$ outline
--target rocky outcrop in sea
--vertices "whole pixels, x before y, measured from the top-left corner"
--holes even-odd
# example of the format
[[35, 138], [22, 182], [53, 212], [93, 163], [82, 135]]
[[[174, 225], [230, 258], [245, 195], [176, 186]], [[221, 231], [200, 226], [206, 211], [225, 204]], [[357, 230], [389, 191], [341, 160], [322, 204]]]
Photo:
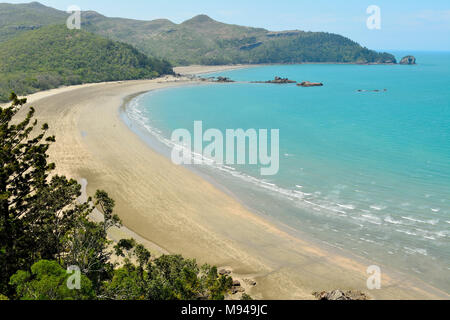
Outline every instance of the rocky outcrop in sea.
[[415, 65], [416, 63], [416, 58], [414, 56], [408, 55], [410, 56], [405, 56], [400, 62], [401, 65]]

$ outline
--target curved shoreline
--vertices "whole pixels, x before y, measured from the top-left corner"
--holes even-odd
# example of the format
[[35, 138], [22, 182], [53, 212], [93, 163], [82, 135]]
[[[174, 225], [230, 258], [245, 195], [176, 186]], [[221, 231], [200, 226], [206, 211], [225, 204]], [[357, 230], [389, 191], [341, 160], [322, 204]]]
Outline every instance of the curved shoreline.
[[[400, 272], [394, 268], [388, 267], [379, 263], [374, 263], [364, 257], [356, 255], [355, 253], [348, 251], [344, 248], [336, 247], [329, 244], [321, 243], [304, 232], [300, 230], [291, 227], [285, 223], [274, 218], [264, 214], [257, 209], [247, 204], [234, 192], [226, 186], [212, 174], [212, 175], [192, 166], [185, 166], [183, 167], [211, 183], [216, 188], [230, 196], [247, 210], [264, 220], [289, 236], [298, 239], [304, 240], [311, 246], [328, 252], [332, 252], [339, 256], [352, 260], [358, 263], [362, 263], [367, 266], [374, 264], [380, 266], [383, 273], [393, 279], [399, 279], [395, 282], [404, 281], [410, 281], [414, 284], [416, 280], [419, 283], [424, 281], [413, 276], [409, 276]], [[156, 89], [131, 95], [124, 102], [121, 106], [121, 117], [128, 127], [132, 131], [148, 144], [148, 146], [170, 160], [170, 151], [166, 150], [167, 145], [158, 138], [157, 134], [153, 132], [149, 132], [139, 121], [133, 120], [128, 113], [127, 110], [132, 102], [140, 97], [153, 92], [175, 88], [165, 88], [161, 89]], [[199, 83], [190, 85], [210, 85], [210, 83]], [[370, 292], [366, 287], [365, 291]]]
[[[249, 211], [235, 200], [185, 168], [175, 166], [166, 158], [149, 148], [120, 118], [119, 109], [125, 99], [133, 94], [168, 87], [196, 83], [188, 80], [178, 83], [174, 83], [164, 79], [110, 83], [81, 86], [54, 90], [50, 95], [41, 93], [39, 97], [30, 99], [36, 107], [38, 120], [48, 122], [58, 141], [50, 150], [51, 160], [56, 162], [58, 172], [78, 179], [84, 178], [89, 181], [88, 190], [90, 194], [98, 188], [106, 190], [116, 200], [118, 213], [128, 228], [144, 238], [150, 240], [171, 253], [180, 253], [211, 264], [231, 267], [237, 274], [257, 278], [258, 286], [248, 292], [256, 298], [273, 299], [313, 299], [312, 292], [335, 289], [354, 289], [366, 291], [367, 267], [355, 261], [323, 250], [290, 235]], [[383, 289], [369, 294], [379, 299], [418, 299], [449, 298], [446, 294], [434, 288], [385, 278]]]

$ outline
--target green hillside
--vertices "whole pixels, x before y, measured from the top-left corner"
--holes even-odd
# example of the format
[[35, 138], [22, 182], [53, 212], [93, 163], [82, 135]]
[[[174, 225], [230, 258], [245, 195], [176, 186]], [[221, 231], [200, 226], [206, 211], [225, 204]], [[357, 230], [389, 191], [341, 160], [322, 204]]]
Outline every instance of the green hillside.
[[178, 25], [166, 20], [157, 20], [148, 22], [125, 19], [109, 18], [94, 12], [85, 12], [82, 16], [83, 27], [87, 30], [113, 39], [127, 42], [135, 46], [144, 53], [158, 57], [163, 57], [178, 65], [201, 64], [211, 65], [218, 64], [225, 64], [294, 63], [317, 62], [378, 63], [395, 63], [395, 57], [386, 53], [380, 53], [364, 48], [349, 39], [339, 35], [321, 32], [308, 32], [298, 31], [272, 32], [259, 28], [253, 28], [226, 24], [216, 21], [205, 15], [200, 15]]
[[[82, 28], [86, 30], [111, 39], [129, 43], [147, 55], [166, 59], [177, 65], [202, 64], [227, 64], [248, 63], [252, 64], [265, 63], [339, 62], [354, 63], [395, 63], [395, 57], [391, 54], [375, 52], [362, 47], [349, 39], [339, 35], [321, 32], [305, 32], [296, 30], [280, 32], [271, 32], [264, 29], [239, 26], [218, 22], [205, 15], [200, 15], [180, 24], [176, 24], [168, 20], [143, 21], [128, 19], [106, 17], [96, 12], [89, 11], [82, 14]], [[67, 13], [43, 6], [37, 3], [22, 5], [8, 5], [18, 8], [20, 14], [10, 9], [8, 16], [8, 27], [4, 26], [0, 30], [0, 40], [6, 36], [1, 31], [14, 25], [14, 32], [20, 32], [20, 27], [27, 28], [36, 25], [42, 25], [58, 23], [64, 23]], [[15, 18], [16, 15], [27, 15], [26, 21], [21, 24], [22, 18]], [[4, 17], [0, 9], [0, 20]], [[34, 11], [39, 12], [36, 16], [32, 15]]]
[[66, 20], [68, 16], [65, 12], [44, 6], [37, 2], [34, 2], [26, 4], [16, 4], [0, 3], [0, 42], [5, 41], [20, 34], [30, 30], [34, 30], [43, 26], [55, 24], [63, 24]]
[[109, 40], [87, 32], [78, 30], [69, 30], [64, 25], [44, 27], [23, 33], [5, 42], [0, 43], [0, 100], [5, 101], [11, 90], [21, 95], [65, 85], [109, 81], [154, 78], [161, 74], [169, 74], [173, 72], [169, 63], [148, 57], [129, 45]]

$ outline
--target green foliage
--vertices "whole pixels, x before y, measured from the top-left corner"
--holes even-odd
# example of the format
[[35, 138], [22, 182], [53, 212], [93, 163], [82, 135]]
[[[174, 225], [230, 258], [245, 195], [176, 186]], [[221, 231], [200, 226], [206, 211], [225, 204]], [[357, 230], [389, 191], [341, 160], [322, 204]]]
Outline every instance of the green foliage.
[[[63, 199], [55, 203], [50, 199], [45, 198], [50, 191], [47, 181], [49, 171], [53, 169], [55, 165], [47, 163], [47, 152], [50, 142], [54, 141], [54, 137], [49, 136], [45, 139], [48, 127], [45, 123], [42, 127], [41, 132], [34, 138], [29, 137], [33, 131], [38, 131], [37, 122], [32, 120], [35, 110], [30, 108], [24, 120], [16, 124], [10, 124], [13, 118], [22, 106], [26, 103], [26, 99], [18, 99], [16, 95], [11, 94], [12, 106], [0, 109], [0, 246], [0, 291], [7, 292], [7, 283], [10, 276], [17, 270], [25, 266], [30, 266], [36, 256], [46, 256], [53, 250], [52, 235], [41, 241], [39, 237], [45, 228], [40, 229], [41, 224], [47, 220], [49, 211], [57, 212]], [[65, 181], [68, 189], [72, 186], [71, 182]], [[67, 192], [69, 199], [71, 192]]]
[[0, 301], [5, 301], [10, 300], [5, 296], [0, 294]]
[[244, 293], [241, 298], [241, 300], [245, 301], [249, 301], [253, 300], [251, 296], [245, 293]]
[[47, 135], [48, 125], [44, 124], [40, 131], [37, 121], [33, 120], [35, 110], [31, 107], [22, 122], [13, 121], [14, 117], [26, 102], [26, 99], [18, 99], [16, 95], [11, 94], [12, 106], [0, 109], [0, 265], [2, 272], [0, 276], [0, 292], [11, 293], [12, 289], [8, 284], [11, 276], [19, 270], [29, 270], [34, 263], [42, 259], [58, 261], [62, 266], [78, 265], [97, 288], [113, 267], [109, 260], [110, 254], [107, 249], [109, 243], [106, 237], [107, 229], [121, 222], [113, 212], [114, 203], [103, 190], [96, 193], [95, 203], [106, 213], [103, 222], [95, 223], [89, 220], [88, 216], [94, 209], [90, 202], [79, 204], [77, 199], [81, 194], [81, 187], [76, 181], [58, 176], [49, 176], [55, 165], [47, 162], [47, 152], [51, 143], [55, 141], [55, 137]]
[[81, 30], [70, 30], [62, 25], [45, 27], [24, 33], [8, 41], [0, 43], [0, 101], [6, 101], [12, 89], [21, 95], [65, 85], [108, 81], [142, 79], [154, 78], [162, 74], [169, 74], [173, 72], [169, 63], [161, 60], [150, 58], [138, 51], [130, 45], [109, 40]]
[[[232, 278], [225, 276], [219, 276], [217, 272], [217, 268], [206, 265], [199, 267], [195, 260], [188, 260], [178, 255], [165, 255], [151, 261], [150, 254], [142, 245], [137, 245], [131, 249], [127, 249], [127, 258], [123, 267], [115, 270], [111, 281], [105, 282], [104, 291], [104, 296], [110, 299], [119, 300], [197, 300], [201, 299], [214, 300], [223, 300], [225, 294], [232, 288]], [[129, 240], [119, 244], [121, 248], [128, 247], [135, 242]], [[129, 258], [139, 261], [137, 266], [131, 263]]]
[[[94, 198], [84, 203], [78, 203], [81, 187], [76, 181], [51, 174], [56, 165], [47, 162], [49, 146], [56, 138], [47, 134], [49, 128], [46, 123], [39, 129], [37, 120], [33, 120], [35, 110], [30, 108], [21, 122], [14, 118], [26, 103], [26, 99], [20, 99], [13, 93], [11, 107], [0, 108], [0, 268], [0, 291], [15, 299], [38, 300], [95, 299], [147, 300], [204, 299], [223, 299], [232, 286], [232, 278], [219, 276], [216, 268], [206, 265], [199, 267], [195, 260], [185, 259], [181, 256], [164, 256], [154, 259], [146, 248], [134, 240], [120, 240], [114, 247], [116, 255], [124, 260], [119, 268], [111, 262], [111, 242], [107, 238], [108, 230], [113, 227], [120, 227], [122, 222], [114, 212], [115, 203], [104, 190], [97, 191]], [[70, 276], [65, 269], [70, 266], [77, 266], [82, 273], [80, 290], [70, 290], [66, 284]], [[103, 214], [104, 220], [98, 223], [88, 218], [95, 208]]]
[[19, 271], [11, 277], [10, 284], [16, 288], [17, 298], [24, 300], [91, 300], [96, 297], [90, 280], [85, 276], [81, 274], [80, 285], [80, 290], [70, 290], [67, 285], [70, 275], [55, 261], [40, 260], [31, 267], [31, 274], [27, 271]]

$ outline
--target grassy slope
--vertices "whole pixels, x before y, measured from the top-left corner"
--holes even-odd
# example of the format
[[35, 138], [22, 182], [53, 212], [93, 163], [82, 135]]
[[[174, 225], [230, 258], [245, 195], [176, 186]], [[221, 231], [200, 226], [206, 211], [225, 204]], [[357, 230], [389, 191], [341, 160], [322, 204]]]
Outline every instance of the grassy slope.
[[27, 4], [16, 4], [0, 3], [0, 42], [5, 41], [27, 31], [53, 24], [63, 24], [66, 20], [68, 15], [64, 12], [48, 7], [42, 5], [36, 2], [34, 2]]
[[172, 72], [171, 66], [167, 63], [148, 57], [129, 45], [117, 42], [80, 30], [68, 30], [64, 25], [43, 27], [39, 29], [22, 33], [10, 40], [0, 43], [0, 100], [5, 100], [13, 88], [18, 94], [26, 94], [41, 90], [53, 88], [62, 85], [70, 85], [84, 83], [121, 80], [152, 78], [159, 75]]

